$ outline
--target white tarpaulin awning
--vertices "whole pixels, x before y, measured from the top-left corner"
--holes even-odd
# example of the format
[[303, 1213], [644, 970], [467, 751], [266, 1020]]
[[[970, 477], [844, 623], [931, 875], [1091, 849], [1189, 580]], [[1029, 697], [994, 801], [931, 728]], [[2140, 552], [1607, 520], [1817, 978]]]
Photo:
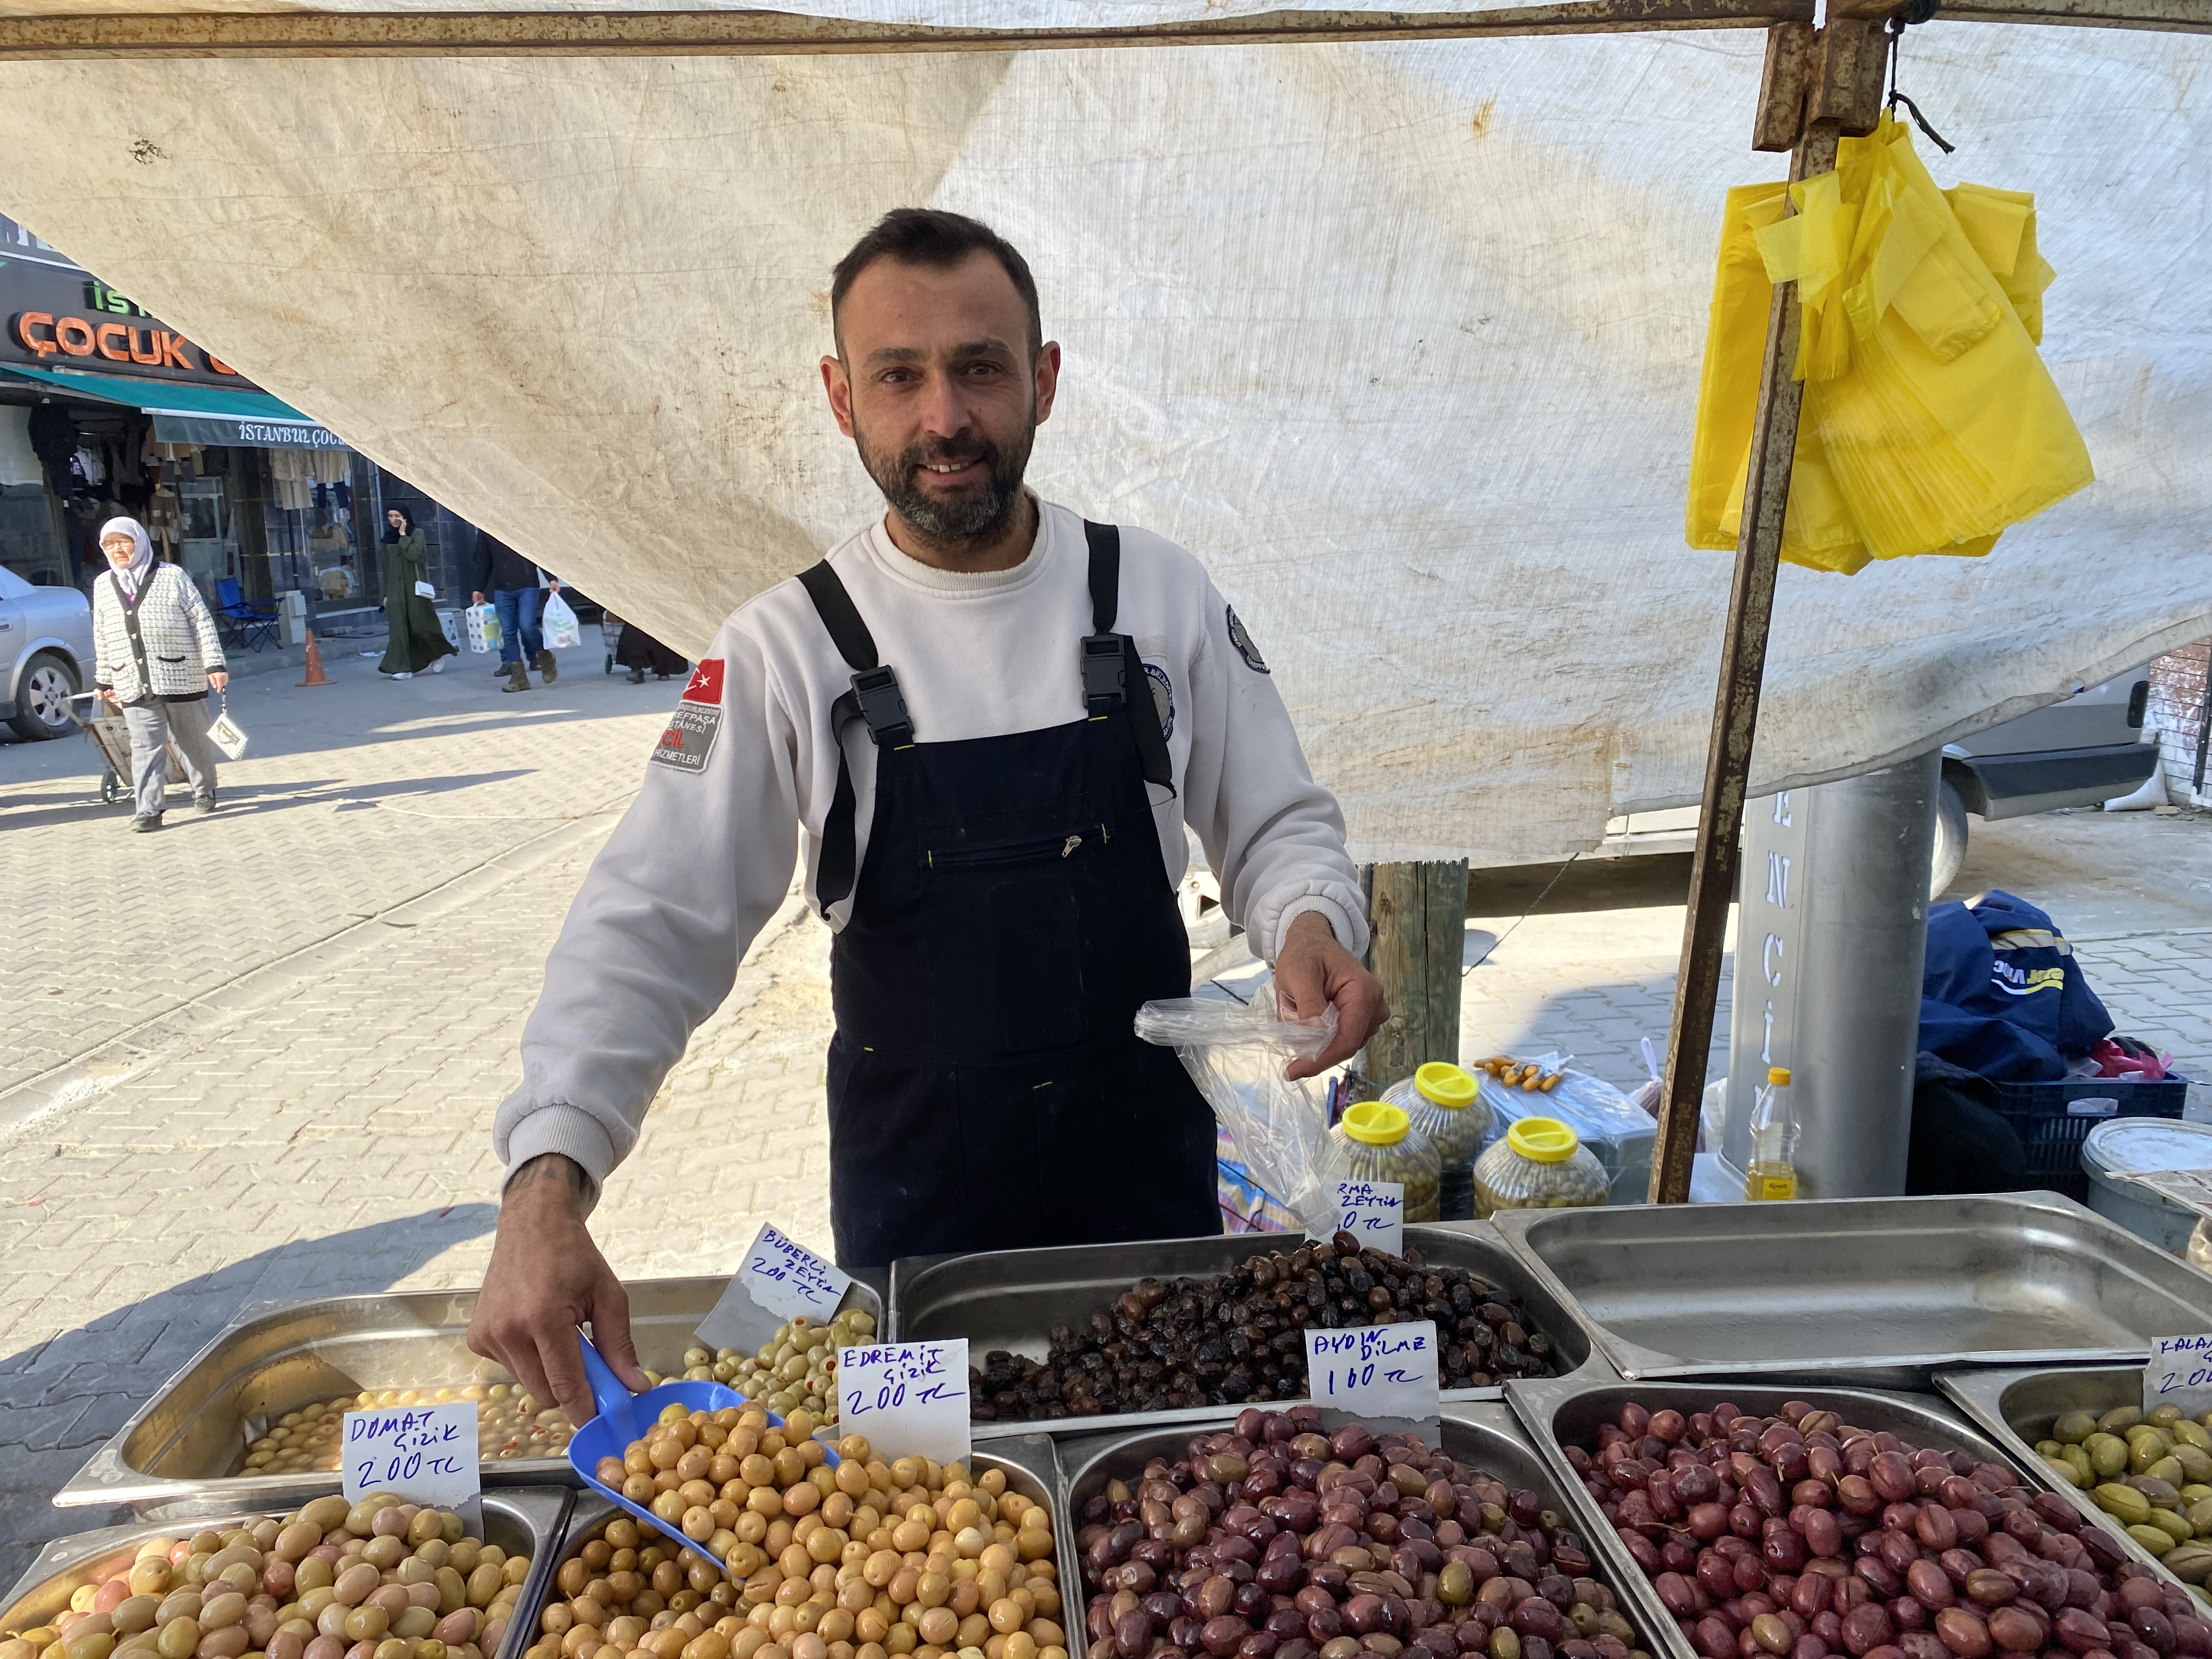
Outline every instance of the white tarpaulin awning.
[[[830, 266], [885, 208], [924, 202], [985, 216], [1029, 255], [1066, 368], [1031, 477], [1048, 497], [1176, 537], [1201, 556], [1251, 624], [1364, 856], [1540, 860], [1592, 844], [1611, 814], [1695, 800], [1705, 752], [1731, 559], [1682, 545], [1683, 493], [1713, 249], [1726, 185], [1779, 176], [1784, 159], [1747, 151], [1763, 36], [1740, 30], [1429, 43], [843, 56], [124, 59], [0, 63], [0, 207], [283, 399], [681, 649], [699, 650], [726, 610], [811, 561], [878, 505], [820, 393]], [[1937, 22], [1911, 33], [1902, 82], [1960, 148], [1936, 175], [2037, 191], [2051, 289], [2044, 350], [2087, 436], [2100, 480], [1974, 561], [1921, 559], [1841, 578], [1784, 568], [1760, 716], [1753, 787], [1860, 769], [2119, 671], [2212, 629], [2212, 41], [2201, 35]], [[838, 0], [824, 14], [897, 20], [1132, 22], [1237, 6]]]

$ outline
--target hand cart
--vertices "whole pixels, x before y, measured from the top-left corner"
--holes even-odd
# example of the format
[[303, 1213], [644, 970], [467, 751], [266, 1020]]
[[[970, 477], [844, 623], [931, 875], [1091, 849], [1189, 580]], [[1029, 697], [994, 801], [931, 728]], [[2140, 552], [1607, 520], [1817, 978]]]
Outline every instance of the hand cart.
[[[130, 737], [119, 707], [107, 702], [99, 692], [75, 693], [70, 699], [71, 714], [104, 757], [105, 768], [100, 783], [100, 799], [103, 804], [132, 800]], [[180, 759], [173, 743], [167, 745], [167, 781], [182, 785], [187, 779]]]

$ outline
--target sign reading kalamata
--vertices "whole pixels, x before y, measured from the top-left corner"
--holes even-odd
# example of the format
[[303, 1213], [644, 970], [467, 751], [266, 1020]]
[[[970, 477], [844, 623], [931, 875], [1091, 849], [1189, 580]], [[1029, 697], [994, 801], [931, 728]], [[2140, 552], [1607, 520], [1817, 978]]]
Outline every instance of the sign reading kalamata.
[[76, 266], [50, 262], [43, 256], [0, 258], [0, 313], [6, 316], [4, 336], [0, 336], [0, 362], [16, 362], [46, 369], [67, 368], [251, 390], [258, 389], [235, 370], [152, 316], [142, 307]]

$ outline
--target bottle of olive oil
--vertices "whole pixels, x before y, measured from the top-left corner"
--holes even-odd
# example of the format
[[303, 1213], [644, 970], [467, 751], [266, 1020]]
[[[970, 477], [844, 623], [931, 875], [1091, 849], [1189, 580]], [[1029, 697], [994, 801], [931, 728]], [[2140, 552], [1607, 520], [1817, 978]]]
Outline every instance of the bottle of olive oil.
[[1758, 1094], [1750, 1123], [1751, 1150], [1747, 1169], [1746, 1199], [1750, 1201], [1792, 1200], [1797, 1196], [1797, 1177], [1793, 1161], [1801, 1128], [1790, 1092], [1791, 1073], [1787, 1067], [1770, 1067], [1767, 1084]]

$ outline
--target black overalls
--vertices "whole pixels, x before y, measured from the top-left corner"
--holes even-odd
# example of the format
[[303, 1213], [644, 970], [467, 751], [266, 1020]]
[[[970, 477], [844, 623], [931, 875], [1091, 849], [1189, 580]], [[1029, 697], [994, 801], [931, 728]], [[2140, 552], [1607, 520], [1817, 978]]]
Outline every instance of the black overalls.
[[828, 1058], [832, 1214], [838, 1261], [852, 1269], [917, 1255], [1218, 1233], [1213, 1117], [1173, 1052], [1136, 1039], [1131, 1020], [1143, 1001], [1188, 994], [1188, 942], [1163, 862], [1146, 780], [1170, 783], [1166, 747], [1134, 642], [1111, 632], [1118, 600], [1119, 532], [1087, 524], [1094, 634], [1069, 644], [1085, 689], [1085, 718], [1048, 729], [951, 742], [918, 742], [891, 668], [878, 665], [873, 638], [826, 561], [800, 577], [854, 678], [832, 722], [865, 720], [878, 749], [875, 798], [865, 868], [854, 872], [854, 791], [842, 762], [816, 877], [823, 909], [854, 891], [851, 917], [833, 942], [832, 977], [836, 1028]]

